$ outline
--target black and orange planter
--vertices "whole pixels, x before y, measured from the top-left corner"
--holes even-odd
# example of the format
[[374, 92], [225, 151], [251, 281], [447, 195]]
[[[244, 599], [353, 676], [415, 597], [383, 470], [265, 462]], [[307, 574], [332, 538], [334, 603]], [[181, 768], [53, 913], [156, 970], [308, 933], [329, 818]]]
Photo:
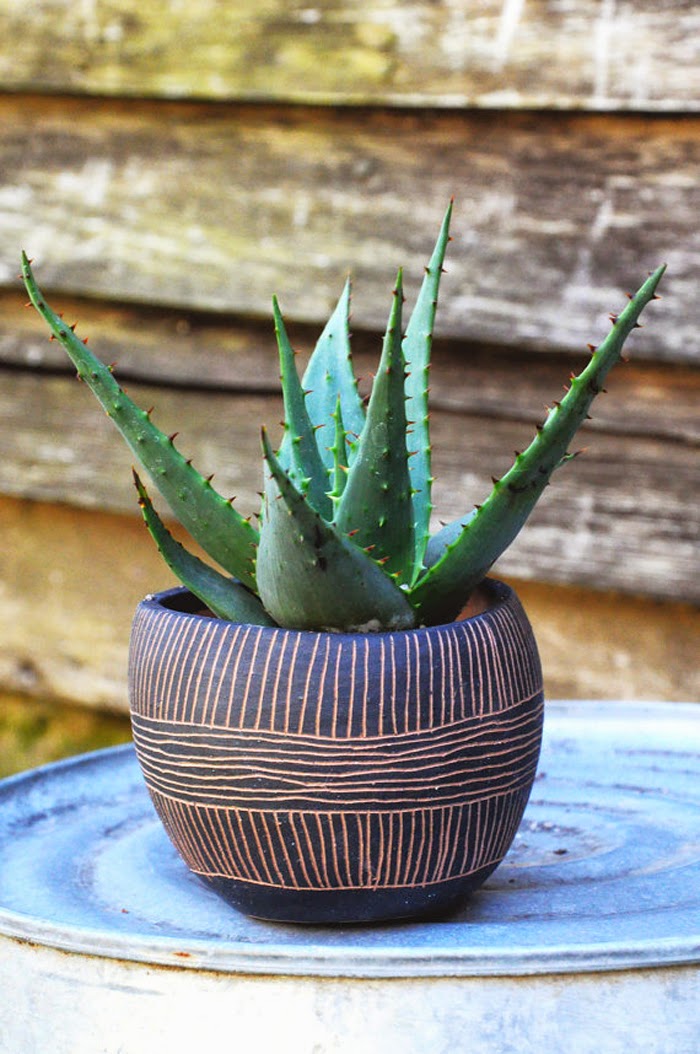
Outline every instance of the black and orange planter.
[[169, 835], [190, 869], [234, 906], [254, 917], [288, 922], [341, 923], [422, 917], [450, 912], [486, 879], [505, 856], [519, 825], [535, 776], [542, 734], [543, 695], [540, 663], [532, 629], [513, 590], [491, 578], [482, 586], [482, 611], [465, 620], [425, 629], [371, 634], [317, 633], [230, 623], [199, 612], [200, 602], [184, 588], [146, 598], [138, 607], [133, 627], [130, 655], [131, 710], [136, 750], [153, 803]]

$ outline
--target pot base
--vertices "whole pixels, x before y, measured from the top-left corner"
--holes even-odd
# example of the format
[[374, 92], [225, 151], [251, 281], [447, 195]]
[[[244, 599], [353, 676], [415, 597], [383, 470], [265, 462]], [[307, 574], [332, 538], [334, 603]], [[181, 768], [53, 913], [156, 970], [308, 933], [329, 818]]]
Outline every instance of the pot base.
[[466, 878], [410, 889], [308, 890], [261, 889], [257, 886], [236, 880], [198, 876], [202, 882], [235, 908], [248, 916], [263, 921], [309, 925], [378, 923], [400, 920], [427, 920], [445, 917], [461, 908], [470, 895], [485, 882], [497, 865], [483, 868]]

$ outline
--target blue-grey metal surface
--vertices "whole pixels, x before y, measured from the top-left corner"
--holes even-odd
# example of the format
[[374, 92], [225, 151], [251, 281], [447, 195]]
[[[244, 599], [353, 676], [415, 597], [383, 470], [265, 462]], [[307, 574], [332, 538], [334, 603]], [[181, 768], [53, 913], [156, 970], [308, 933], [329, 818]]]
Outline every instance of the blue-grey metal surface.
[[520, 832], [505, 862], [459, 914], [438, 922], [340, 928], [276, 925], [247, 919], [223, 903], [190, 875], [171, 847], [151, 807], [131, 747], [117, 748], [39, 769], [0, 783], [0, 933], [66, 950], [128, 960], [235, 972], [367, 977], [474, 976], [579, 972], [700, 962], [700, 707], [691, 704], [549, 703], [539, 775]]

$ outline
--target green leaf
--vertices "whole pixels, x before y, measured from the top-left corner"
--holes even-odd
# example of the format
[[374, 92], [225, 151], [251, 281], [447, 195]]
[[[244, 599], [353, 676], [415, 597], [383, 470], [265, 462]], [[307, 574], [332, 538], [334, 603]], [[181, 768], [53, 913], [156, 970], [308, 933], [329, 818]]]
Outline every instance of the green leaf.
[[401, 344], [402, 290], [402, 275], [399, 271], [379, 367], [374, 380], [364, 428], [360, 437], [355, 459], [349, 469], [346, 484], [336, 512], [335, 525], [340, 533], [352, 535], [354, 543], [361, 548], [372, 547], [372, 556], [385, 561], [386, 572], [399, 575], [402, 581], [409, 582], [413, 576], [414, 545], [413, 540], [413, 511], [406, 442], [405, 365]]
[[22, 254], [22, 274], [30, 299], [76, 367], [79, 378], [89, 386], [137, 458], [148, 471], [178, 520], [210, 556], [226, 570], [250, 588], [255, 589], [254, 556], [258, 533], [248, 520], [242, 517], [176, 449], [172, 438], [167, 436], [151, 422], [149, 414], [137, 407], [114, 378], [110, 369], [94, 356], [66, 323], [49, 307], [36, 283], [27, 256]]
[[329, 496], [335, 508], [341, 498], [346, 484], [348, 467], [346, 432], [342, 415], [341, 398], [338, 396], [335, 411], [333, 415], [334, 433], [334, 441], [330, 451], [333, 459], [331, 469], [331, 489]]
[[139, 496], [139, 504], [147, 527], [166, 563], [182, 583], [208, 607], [213, 614], [220, 618], [235, 622], [274, 627], [274, 622], [267, 613], [258, 598], [238, 582], [224, 576], [189, 552], [172, 536], [158, 515], [137, 473], [134, 470], [134, 480]]
[[308, 413], [305, 394], [298, 376], [295, 363], [295, 354], [291, 346], [277, 300], [273, 297], [273, 309], [280, 360], [281, 377], [285, 414], [285, 433], [280, 452], [280, 457], [290, 475], [302, 493], [306, 494], [314, 509], [330, 521], [332, 514], [332, 504], [328, 496], [330, 485], [328, 470], [320, 454], [315, 434], [315, 428]]
[[349, 317], [351, 284], [348, 279], [336, 306], [313, 351], [302, 380], [302, 386], [306, 394], [306, 403], [309, 415], [315, 425], [324, 425], [316, 434], [320, 454], [329, 470], [333, 467], [333, 456], [330, 448], [334, 438], [331, 423], [336, 407], [336, 401], [340, 400], [342, 418], [351, 437], [351, 449], [361, 433], [364, 425], [365, 411], [358, 389], [352, 365], [349, 330]]
[[430, 356], [442, 269], [448, 242], [452, 207], [452, 201], [446, 212], [403, 342], [403, 348], [406, 364], [406, 415], [408, 422], [407, 444], [410, 452], [409, 469], [413, 498], [415, 555], [415, 576], [420, 574], [429, 537], [430, 519], [432, 511], [431, 488], [432, 483], [428, 401]]
[[506, 474], [495, 482], [491, 494], [475, 513], [461, 518], [443, 529], [430, 546], [431, 558], [435, 561], [419, 579], [408, 597], [426, 625], [449, 620], [458, 614], [473, 589], [478, 585], [495, 561], [517, 536], [556, 468], [572, 458], [568, 448], [596, 395], [602, 391], [606, 375], [620, 359], [623, 346], [643, 309], [655, 295], [656, 288], [665, 270], [663, 265], [654, 272], [631, 299], [619, 316], [613, 318], [613, 328], [593, 354], [589, 364], [572, 382], [561, 402], [554, 405], [528, 448], [520, 454]]
[[414, 623], [414, 614], [403, 593], [389, 576], [367, 555], [342, 536], [317, 513], [289, 479], [273, 452], [266, 434], [263, 429], [263, 450], [269, 474], [265, 486], [265, 503], [260, 542], [257, 573], [260, 595], [266, 609], [280, 625], [300, 629], [354, 631], [377, 629], [392, 630], [410, 628]]

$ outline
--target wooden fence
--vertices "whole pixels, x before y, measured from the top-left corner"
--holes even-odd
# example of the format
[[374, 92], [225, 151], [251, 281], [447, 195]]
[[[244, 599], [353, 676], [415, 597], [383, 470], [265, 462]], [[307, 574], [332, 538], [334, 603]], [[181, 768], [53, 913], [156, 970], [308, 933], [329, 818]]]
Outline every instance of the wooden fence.
[[243, 510], [257, 510], [261, 475], [257, 424], [275, 424], [281, 414], [269, 296], [276, 291], [301, 354], [309, 350], [350, 269], [354, 277], [353, 319], [360, 373], [372, 370], [397, 267], [404, 264], [409, 299], [415, 292], [447, 201], [456, 197], [454, 231], [443, 292], [432, 387], [438, 513], [446, 519], [477, 503], [537, 422], [630, 291], [661, 261], [669, 262], [662, 295], [629, 343], [633, 362], [613, 376], [582, 441], [587, 455], [562, 471], [498, 570], [518, 583], [540, 638], [551, 694], [685, 699], [698, 696], [700, 295], [700, 10], [694, 2], [506, 0], [367, 3], [361, 0], [113, 3], [36, 0], [0, 8], [0, 557], [0, 687], [124, 709], [126, 639], [133, 606], [143, 593], [170, 582], [137, 519], [126, 451], [25, 303], [16, 278], [20, 248], [26, 248], [48, 297], [108, 361], [164, 428], [180, 432], [179, 444]]

